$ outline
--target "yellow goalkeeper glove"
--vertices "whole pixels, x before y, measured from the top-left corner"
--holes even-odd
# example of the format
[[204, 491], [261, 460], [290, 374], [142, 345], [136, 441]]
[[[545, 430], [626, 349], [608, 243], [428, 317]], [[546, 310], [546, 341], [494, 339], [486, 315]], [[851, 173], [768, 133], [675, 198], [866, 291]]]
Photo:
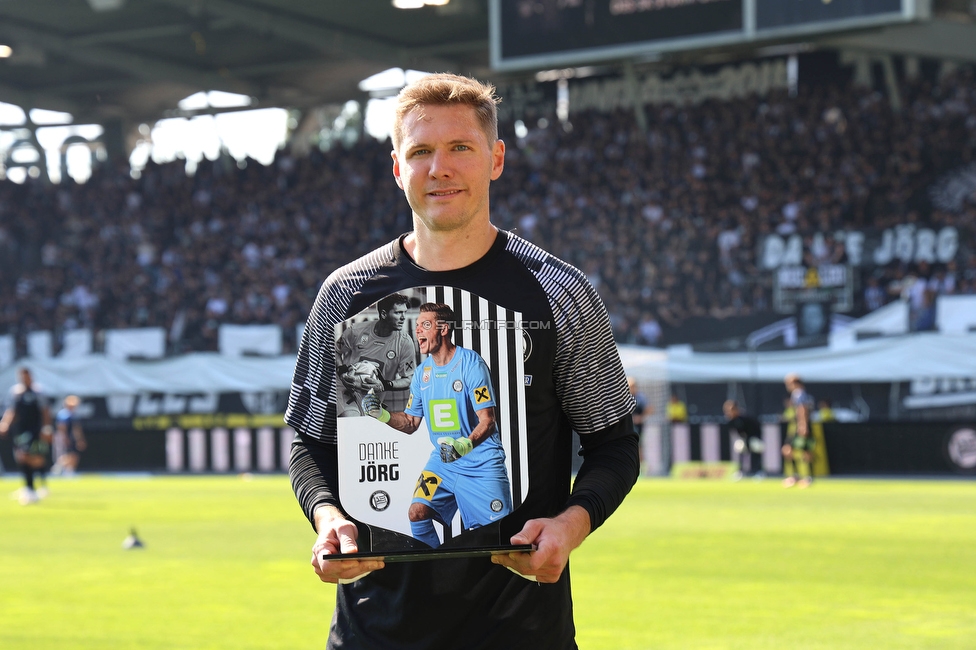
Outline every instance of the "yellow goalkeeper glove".
[[439, 447], [441, 460], [446, 463], [450, 463], [471, 452], [474, 446], [472, 442], [469, 438], [462, 437], [456, 438], [446, 437], [442, 437], [437, 440]]

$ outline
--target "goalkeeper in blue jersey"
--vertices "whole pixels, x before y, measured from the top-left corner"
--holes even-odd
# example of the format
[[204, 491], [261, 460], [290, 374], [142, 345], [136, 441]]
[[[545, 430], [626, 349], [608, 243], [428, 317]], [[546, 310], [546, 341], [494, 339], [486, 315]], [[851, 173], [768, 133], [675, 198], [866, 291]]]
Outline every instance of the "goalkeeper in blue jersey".
[[405, 411], [392, 413], [384, 409], [378, 397], [370, 392], [362, 402], [364, 412], [407, 434], [413, 434], [425, 419], [434, 448], [417, 484], [408, 514], [413, 536], [435, 548], [441, 544], [432, 522], [436, 520], [449, 529], [454, 516], [459, 510], [463, 528], [467, 530], [487, 525], [502, 518], [512, 511], [511, 490], [505, 464], [505, 453], [496, 424], [494, 391], [487, 365], [477, 352], [457, 346], [452, 340], [456, 314], [446, 304], [426, 303], [420, 307], [416, 330], [418, 344], [426, 359], [413, 375], [408, 402]]

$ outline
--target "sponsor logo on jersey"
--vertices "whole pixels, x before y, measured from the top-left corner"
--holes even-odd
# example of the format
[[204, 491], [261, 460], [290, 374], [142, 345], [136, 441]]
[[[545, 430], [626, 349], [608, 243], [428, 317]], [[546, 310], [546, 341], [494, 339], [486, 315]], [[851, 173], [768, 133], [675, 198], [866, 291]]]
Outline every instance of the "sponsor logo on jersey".
[[493, 499], [490, 504], [490, 508], [493, 512], [497, 513], [501, 511], [503, 507], [503, 502], [499, 499]]
[[[474, 389], [473, 393], [476, 404], [482, 404], [491, 401], [491, 395], [488, 386], [482, 386]], [[459, 390], [456, 387], [455, 390]]]
[[430, 381], [431, 371], [430, 367], [424, 367], [424, 372], [422, 376], [422, 381], [426, 383]]
[[456, 399], [439, 399], [437, 400], [430, 400], [429, 404], [430, 416], [429, 428], [434, 432], [452, 432], [460, 430], [460, 421], [457, 403]]
[[436, 372], [434, 376], [439, 379], [443, 379], [448, 377], [448, 373], [444, 372]]
[[453, 390], [456, 392], [461, 392], [463, 389], [463, 383], [459, 380], [455, 380], [452, 385]]
[[405, 409], [410, 409], [412, 406], [413, 401], [414, 397], [413, 393], [411, 392], [408, 399]]
[[418, 498], [430, 501], [432, 500], [438, 487], [442, 483], [442, 478], [432, 472], [422, 471], [415, 487], [414, 498]]
[[372, 493], [369, 499], [370, 507], [377, 512], [381, 512], [387, 509], [390, 504], [390, 498], [388, 493], [382, 490], [379, 490]]
[[532, 386], [533, 376], [528, 374], [524, 376], [524, 385], [527, 386]]
[[365, 334], [362, 334], [358, 343], [358, 347], [363, 347], [369, 343], [369, 336], [367, 333], [363, 333]]

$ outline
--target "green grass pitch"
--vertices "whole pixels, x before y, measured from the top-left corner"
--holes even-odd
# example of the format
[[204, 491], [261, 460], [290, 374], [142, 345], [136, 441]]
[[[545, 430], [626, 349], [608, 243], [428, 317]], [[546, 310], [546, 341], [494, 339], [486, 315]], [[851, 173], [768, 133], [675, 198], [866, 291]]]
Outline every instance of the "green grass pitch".
[[[973, 648], [976, 637], [976, 481], [872, 481], [822, 480], [809, 490], [784, 490], [777, 481], [726, 483], [642, 479], [620, 510], [572, 556], [578, 642], [584, 650], [608, 649]], [[50, 497], [28, 508], [6, 498], [0, 501], [0, 649], [17, 650], [224, 648], [322, 648], [333, 607], [334, 588], [319, 582], [308, 564], [313, 534], [295, 502], [285, 477], [109, 477], [85, 475], [76, 480], [52, 480]], [[147, 547], [128, 551], [120, 547], [131, 526], [135, 526]], [[8, 494], [20, 485], [9, 473], [0, 486]]]

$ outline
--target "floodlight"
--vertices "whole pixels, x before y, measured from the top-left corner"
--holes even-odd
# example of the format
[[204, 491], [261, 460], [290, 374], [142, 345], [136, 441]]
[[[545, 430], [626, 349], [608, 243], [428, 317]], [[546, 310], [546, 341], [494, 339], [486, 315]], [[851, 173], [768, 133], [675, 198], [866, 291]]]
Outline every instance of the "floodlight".
[[36, 125], [60, 125], [72, 123], [73, 117], [70, 113], [34, 108], [29, 111], [31, 121]]
[[448, 4], [451, 0], [392, 0], [392, 5], [397, 8], [402, 9], [412, 9], [421, 8], [426, 5], [435, 6], [443, 6]]

